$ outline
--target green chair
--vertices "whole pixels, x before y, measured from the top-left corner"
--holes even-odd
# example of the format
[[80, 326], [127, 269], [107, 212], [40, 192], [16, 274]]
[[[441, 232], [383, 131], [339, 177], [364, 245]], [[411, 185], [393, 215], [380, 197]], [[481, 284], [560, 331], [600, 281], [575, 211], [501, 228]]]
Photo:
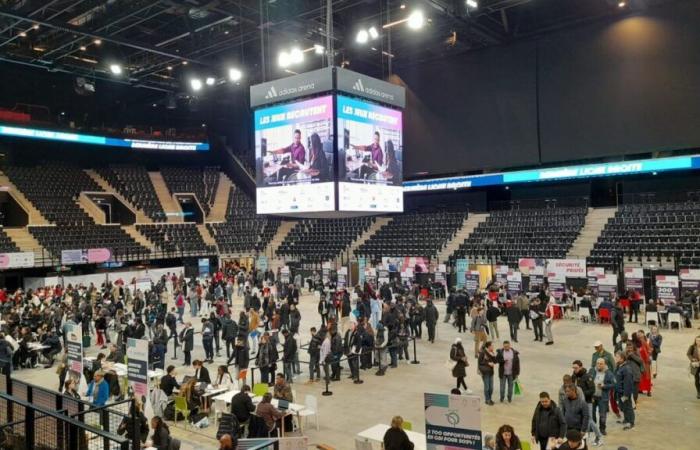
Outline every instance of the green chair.
[[256, 383], [253, 387], [253, 393], [256, 397], [260, 397], [267, 393], [269, 389], [268, 385], [265, 383]]
[[531, 450], [531, 445], [529, 441], [523, 441], [525, 440], [521, 441], [521, 450]]
[[174, 411], [175, 415], [174, 419], [177, 424], [178, 418], [178, 412], [182, 413], [185, 419], [186, 423], [189, 422], [189, 418], [190, 412], [187, 402], [186, 398], [181, 396], [174, 396]]
[[402, 429], [409, 431], [412, 431], [412, 422], [403, 420], [405, 421], [402, 422]]

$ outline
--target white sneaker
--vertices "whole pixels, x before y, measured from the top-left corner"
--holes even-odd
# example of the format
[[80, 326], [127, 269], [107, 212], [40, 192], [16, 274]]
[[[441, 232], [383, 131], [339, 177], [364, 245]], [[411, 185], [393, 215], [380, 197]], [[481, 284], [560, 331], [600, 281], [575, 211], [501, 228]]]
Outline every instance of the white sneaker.
[[467, 389], [465, 392], [465, 394], [472, 394], [475, 392], [470, 389]]

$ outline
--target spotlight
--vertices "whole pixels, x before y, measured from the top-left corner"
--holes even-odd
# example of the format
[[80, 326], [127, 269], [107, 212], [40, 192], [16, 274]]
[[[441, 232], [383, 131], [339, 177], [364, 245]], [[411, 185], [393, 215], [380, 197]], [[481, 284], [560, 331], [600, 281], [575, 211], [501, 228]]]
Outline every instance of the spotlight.
[[290, 52], [290, 59], [291, 63], [296, 64], [302, 63], [304, 59], [304, 55], [301, 49], [294, 47]]
[[35, 24], [31, 27], [35, 30], [38, 30], [40, 26], [38, 25], [40, 24]]
[[379, 36], [377, 29], [373, 26], [368, 29], [368, 32], [371, 39], [377, 39]]
[[190, 85], [193, 91], [197, 91], [201, 90], [202, 86], [202, 81], [198, 78], [192, 78], [190, 81]]
[[230, 81], [235, 82], [237, 82], [241, 80], [243, 75], [241, 71], [238, 69], [234, 68], [230, 68], [229, 71], [229, 77]]
[[279, 53], [278, 58], [278, 65], [282, 68], [286, 68], [290, 66], [291, 64], [291, 59], [290, 54], [285, 51], [283, 51]]
[[405, 9], [406, 7], [406, 5], [405, 4], [401, 4], [400, 7], [400, 9]]
[[182, 65], [188, 65], [188, 61], [182, 61]]
[[211, 86], [213, 86], [214, 85], [216, 81], [215, 78], [211, 77], [207, 77], [205, 81], [206, 85]]
[[475, 0], [466, 0], [466, 3], [467, 7], [474, 9], [477, 9], [478, 7], [478, 2]]
[[102, 44], [102, 40], [100, 39], [96, 39], [92, 42], [96, 45], [100, 45]]
[[122, 67], [118, 64], [111, 64], [109, 67], [110, 71], [115, 75], [121, 75], [122, 73]]
[[314, 50], [315, 54], [319, 55], [323, 55], [325, 51], [325, 47], [324, 46], [319, 44], [315, 44], [314, 46]]
[[21, 32], [20, 31], [19, 36], [23, 38], [26, 37], [27, 37], [27, 33], [25, 32]]
[[419, 10], [415, 10], [417, 11], [412, 12], [409, 17], [407, 21], [409, 28], [416, 30], [422, 28], [424, 24], [425, 20], [423, 12]]
[[356, 42], [360, 44], [366, 44], [369, 38], [369, 35], [367, 31], [363, 29], [359, 31], [356, 37]]
[[618, 3], [618, 7], [620, 8], [624, 8], [626, 6], [626, 2], [625, 1], [621, 1]]
[[87, 50], [86, 46], [81, 46], [80, 49], [81, 51], [85, 51]]

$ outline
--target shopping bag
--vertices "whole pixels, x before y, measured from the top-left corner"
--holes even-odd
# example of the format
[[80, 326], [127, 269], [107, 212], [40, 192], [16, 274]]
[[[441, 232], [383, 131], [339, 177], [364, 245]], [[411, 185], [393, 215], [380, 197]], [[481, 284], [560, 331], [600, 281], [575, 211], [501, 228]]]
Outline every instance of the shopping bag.
[[514, 382], [514, 395], [522, 395], [522, 387], [520, 382], [516, 379]]

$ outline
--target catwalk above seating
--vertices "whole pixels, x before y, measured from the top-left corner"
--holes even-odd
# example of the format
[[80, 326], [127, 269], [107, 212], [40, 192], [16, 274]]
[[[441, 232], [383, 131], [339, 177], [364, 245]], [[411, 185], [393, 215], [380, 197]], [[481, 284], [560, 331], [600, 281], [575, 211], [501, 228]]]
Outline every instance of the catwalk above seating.
[[156, 222], [165, 222], [167, 218], [160, 203], [153, 185], [146, 169], [141, 166], [115, 165], [95, 170], [100, 175], [118, 192], [127, 200], [140, 209], [144, 211], [146, 215]]
[[170, 168], [166, 167], [161, 169], [161, 173], [166, 184], [171, 194], [180, 193], [194, 193], [207, 216], [210, 210], [213, 205], [219, 181], [219, 167], [191, 168]]
[[39, 167], [10, 166], [3, 168], [4, 172], [14, 184], [41, 213], [48, 221], [62, 225], [84, 225], [95, 224], [87, 213], [80, 208], [76, 202], [81, 192], [86, 191], [103, 191], [84, 171], [77, 167], [64, 165], [43, 165]]
[[335, 258], [374, 223], [375, 217], [360, 217], [356, 218], [330, 219], [309, 219], [298, 222], [285, 238], [277, 250], [277, 255], [296, 258], [308, 262], [321, 262], [330, 260]]
[[431, 257], [436, 256], [449, 239], [453, 238], [467, 216], [467, 212], [407, 212], [398, 216], [394, 216], [388, 224], [383, 226], [364, 243], [354, 251], [355, 255], [366, 256], [376, 259], [386, 256], [398, 257], [403, 256], [418, 256]]
[[216, 253], [216, 248], [205, 243], [195, 223], [176, 223], [174, 224], [154, 224], [136, 225], [136, 229], [160, 249], [167, 253], [209, 254]]
[[215, 239], [221, 254], [231, 254], [247, 252], [259, 252], [265, 249], [277, 231], [280, 223], [280, 219], [257, 215], [254, 201], [238, 189], [232, 187], [230, 192], [226, 215], [226, 221], [222, 223], [208, 223], [207, 228]]
[[30, 226], [28, 230], [40, 244], [56, 258], [60, 258], [62, 250], [68, 250], [98, 248], [107, 248], [111, 250], [116, 260], [137, 255], [147, 256], [149, 250], [139, 244], [117, 225], [81, 224], [83, 225], [35, 226]]
[[563, 207], [501, 210], [492, 211], [486, 221], [479, 225], [451, 256], [452, 260], [461, 258], [495, 260], [500, 261], [511, 266], [517, 266], [519, 258], [564, 258], [584, 225], [588, 207]]
[[700, 267], [700, 202], [695, 201], [621, 205], [614, 218], [610, 218], [596, 243], [589, 259], [589, 265], [593, 265], [613, 269], [618, 267], [624, 257], [644, 262], [675, 258], [681, 267]]

